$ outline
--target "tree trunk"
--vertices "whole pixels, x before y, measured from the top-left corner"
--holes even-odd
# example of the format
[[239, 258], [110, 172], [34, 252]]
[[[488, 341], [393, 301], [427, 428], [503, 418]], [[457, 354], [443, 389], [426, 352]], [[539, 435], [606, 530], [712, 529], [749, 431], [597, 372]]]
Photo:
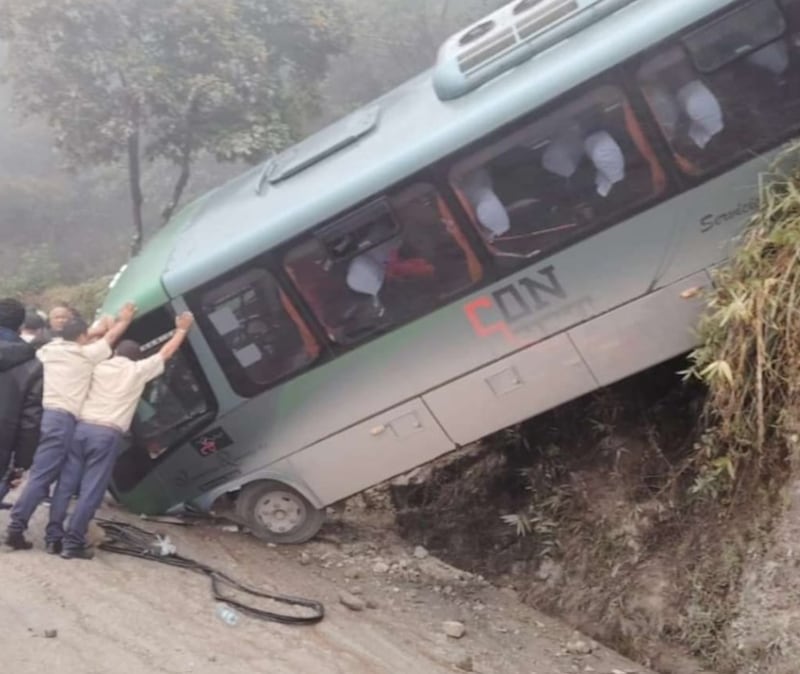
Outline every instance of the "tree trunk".
[[162, 213], [162, 226], [168, 223], [180, 203], [181, 198], [190, 178], [191, 172], [191, 155], [190, 142], [187, 141], [187, 145], [182, 154], [180, 164], [180, 173], [174, 188], [172, 198], [169, 204]]
[[128, 165], [129, 183], [134, 229], [134, 233], [131, 243], [131, 255], [134, 256], [140, 252], [143, 240], [143, 219], [142, 214], [143, 198], [141, 184], [140, 143], [138, 129], [128, 137]]
[[181, 198], [190, 178], [192, 153], [194, 138], [193, 129], [194, 121], [200, 102], [201, 88], [197, 88], [191, 92], [185, 111], [185, 127], [182, 142], [179, 166], [180, 172], [173, 191], [172, 199], [162, 213], [162, 226], [167, 224], [180, 204]]

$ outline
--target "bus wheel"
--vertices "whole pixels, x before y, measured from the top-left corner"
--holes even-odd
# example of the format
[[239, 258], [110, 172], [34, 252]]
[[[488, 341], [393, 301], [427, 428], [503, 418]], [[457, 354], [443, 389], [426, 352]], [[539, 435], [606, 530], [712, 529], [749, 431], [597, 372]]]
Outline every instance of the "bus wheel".
[[280, 544], [298, 544], [308, 541], [318, 532], [325, 520], [325, 512], [314, 508], [305, 497], [295, 490], [277, 481], [267, 480], [249, 484], [242, 489], [236, 501], [236, 512], [239, 519], [245, 523], [255, 536], [265, 541]]

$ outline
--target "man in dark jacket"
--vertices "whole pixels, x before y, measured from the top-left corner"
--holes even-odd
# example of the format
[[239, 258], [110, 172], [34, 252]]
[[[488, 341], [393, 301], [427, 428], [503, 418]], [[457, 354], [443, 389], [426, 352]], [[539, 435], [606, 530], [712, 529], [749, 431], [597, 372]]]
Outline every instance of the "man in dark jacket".
[[35, 355], [35, 349], [20, 338], [19, 332], [25, 319], [25, 307], [14, 299], [0, 299], [0, 492], [5, 490], [16, 471], [29, 469], [38, 443], [42, 409], [43, 368]]

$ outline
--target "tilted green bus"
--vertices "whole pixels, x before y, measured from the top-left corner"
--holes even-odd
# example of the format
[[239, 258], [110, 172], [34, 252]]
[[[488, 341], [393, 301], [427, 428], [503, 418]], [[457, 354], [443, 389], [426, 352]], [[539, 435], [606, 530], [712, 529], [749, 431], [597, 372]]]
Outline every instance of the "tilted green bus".
[[130, 510], [150, 514], [212, 509], [223, 498], [234, 503], [236, 517], [263, 539], [287, 543], [305, 541], [319, 530], [327, 506], [466, 444], [691, 349], [703, 290], [758, 205], [758, 176], [800, 125], [800, 0], [517, 0], [447, 40], [432, 69], [186, 207], [114, 280], [103, 310], [113, 312], [131, 298], [141, 310], [130, 334], [151, 350], [168, 338], [176, 311], [191, 310], [199, 322], [183, 351], [142, 397], [130, 442], [115, 468], [113, 493]]

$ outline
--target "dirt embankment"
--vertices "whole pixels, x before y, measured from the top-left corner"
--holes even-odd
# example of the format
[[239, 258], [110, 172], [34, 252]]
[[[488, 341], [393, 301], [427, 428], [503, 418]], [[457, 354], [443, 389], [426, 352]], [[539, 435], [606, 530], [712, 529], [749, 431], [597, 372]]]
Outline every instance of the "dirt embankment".
[[675, 361], [574, 403], [395, 481], [391, 488], [399, 529], [410, 542], [424, 545], [452, 564], [484, 575], [499, 586], [516, 590], [527, 603], [569, 622], [604, 643], [665, 674], [692, 674], [696, 672], [786, 674], [797, 672], [800, 659], [800, 572], [796, 569], [800, 551], [800, 483], [788, 491], [788, 512], [779, 494], [761, 494], [748, 502], [720, 505], [685, 464], [697, 452], [698, 422], [705, 391], [684, 383], [675, 373], [686, 365]]

